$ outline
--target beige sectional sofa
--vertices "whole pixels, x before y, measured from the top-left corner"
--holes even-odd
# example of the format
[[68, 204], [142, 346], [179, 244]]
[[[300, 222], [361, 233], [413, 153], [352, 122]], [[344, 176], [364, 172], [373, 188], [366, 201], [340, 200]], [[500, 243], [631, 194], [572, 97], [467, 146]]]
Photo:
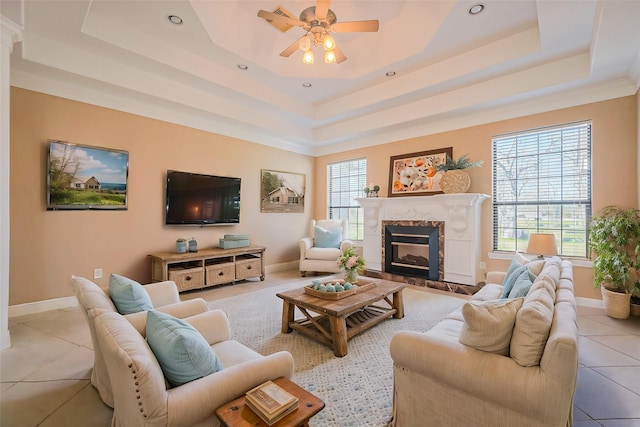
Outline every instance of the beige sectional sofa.
[[[573, 272], [571, 262], [555, 257], [530, 263], [528, 269], [538, 273], [528, 294], [519, 301], [496, 301], [502, 295], [505, 273], [488, 273], [486, 285], [463, 307], [453, 312], [428, 332], [401, 331], [394, 336], [389, 346], [394, 365], [393, 427], [407, 427], [419, 425], [440, 426], [521, 426], [567, 427], [572, 425], [573, 400], [578, 369], [578, 330], [576, 320], [576, 306], [573, 288]], [[474, 310], [498, 307], [504, 314], [505, 306], [510, 306], [512, 331], [507, 336], [507, 356], [460, 343], [460, 336], [473, 332]], [[484, 327], [485, 340], [490, 343], [492, 332], [497, 334], [500, 327]], [[502, 322], [502, 331], [511, 328], [506, 320]]]

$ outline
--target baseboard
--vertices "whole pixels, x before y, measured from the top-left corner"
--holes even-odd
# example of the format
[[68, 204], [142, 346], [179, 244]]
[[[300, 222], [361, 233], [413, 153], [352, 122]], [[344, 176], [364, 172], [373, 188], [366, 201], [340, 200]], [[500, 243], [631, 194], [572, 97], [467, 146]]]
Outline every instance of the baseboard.
[[77, 306], [78, 302], [75, 296], [53, 299], [52, 299], [29, 303], [14, 305], [8, 307], [8, 314], [9, 318], [19, 316], [37, 313], [57, 309], [69, 308]]
[[576, 297], [576, 302], [578, 306], [590, 307], [599, 308], [604, 308], [604, 304], [602, 300], [598, 299], [589, 298], [581, 297]]
[[299, 263], [299, 261], [293, 261], [289, 262], [274, 264], [267, 265], [265, 268], [265, 274], [270, 273], [290, 270], [294, 270], [298, 269]]

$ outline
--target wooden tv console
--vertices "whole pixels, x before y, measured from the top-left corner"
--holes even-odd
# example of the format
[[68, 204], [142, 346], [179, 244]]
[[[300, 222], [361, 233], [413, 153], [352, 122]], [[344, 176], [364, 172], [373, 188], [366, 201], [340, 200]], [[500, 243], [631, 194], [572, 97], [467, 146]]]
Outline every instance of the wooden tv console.
[[179, 292], [193, 289], [197, 289], [229, 283], [255, 277], [259, 277], [261, 281], [265, 279], [264, 266], [264, 255], [265, 247], [254, 245], [245, 247], [229, 249], [215, 248], [201, 249], [196, 252], [177, 253], [173, 252], [159, 252], [148, 254], [151, 259], [152, 282], [172, 280], [177, 284]]

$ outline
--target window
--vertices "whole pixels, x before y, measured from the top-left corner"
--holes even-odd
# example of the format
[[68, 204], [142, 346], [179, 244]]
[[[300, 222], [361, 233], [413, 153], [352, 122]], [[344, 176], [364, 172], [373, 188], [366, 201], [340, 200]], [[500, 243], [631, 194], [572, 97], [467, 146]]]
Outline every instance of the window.
[[355, 199], [363, 196], [362, 190], [366, 185], [366, 181], [367, 163], [365, 158], [329, 164], [327, 172], [328, 180], [328, 217], [331, 219], [347, 219], [349, 223], [349, 239], [354, 240], [363, 240], [364, 236], [364, 211]]
[[565, 256], [588, 257], [588, 228], [591, 218], [591, 122], [581, 122], [554, 127], [525, 131], [507, 135], [497, 136], [492, 139], [493, 161], [493, 249], [497, 251], [526, 251], [529, 233], [555, 233], [559, 254]]

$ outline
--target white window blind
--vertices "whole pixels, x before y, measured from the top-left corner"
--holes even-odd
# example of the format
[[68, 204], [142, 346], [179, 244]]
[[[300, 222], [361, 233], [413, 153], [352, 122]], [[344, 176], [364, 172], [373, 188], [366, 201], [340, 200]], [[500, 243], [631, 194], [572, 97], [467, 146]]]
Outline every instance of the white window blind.
[[347, 219], [349, 223], [349, 238], [352, 240], [362, 240], [364, 236], [364, 212], [358, 203], [354, 198], [363, 197], [362, 189], [366, 186], [367, 166], [366, 158], [358, 159], [328, 164], [327, 168], [328, 184], [328, 217], [332, 219]]
[[497, 251], [526, 251], [529, 233], [551, 233], [555, 235], [559, 254], [564, 256], [587, 257], [588, 226], [591, 219], [591, 122], [582, 122], [497, 136], [492, 139], [493, 155], [493, 249]]

